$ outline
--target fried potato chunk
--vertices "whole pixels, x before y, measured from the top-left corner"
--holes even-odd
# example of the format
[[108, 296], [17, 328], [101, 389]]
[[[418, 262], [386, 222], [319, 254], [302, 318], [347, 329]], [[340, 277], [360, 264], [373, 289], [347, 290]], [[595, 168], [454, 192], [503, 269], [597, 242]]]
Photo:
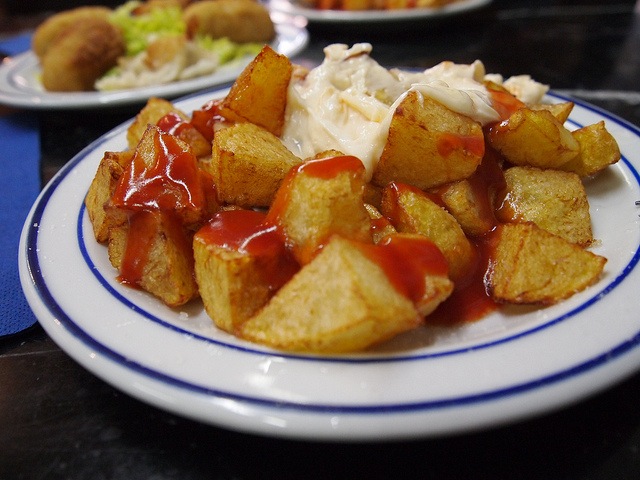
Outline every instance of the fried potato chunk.
[[621, 157], [619, 147], [615, 139], [606, 129], [604, 121], [599, 122], [591, 125], [589, 125], [572, 132], [573, 137], [577, 140], [580, 146], [580, 152], [577, 157], [559, 167], [562, 170], [571, 171], [576, 173], [581, 177], [585, 177], [593, 175], [618, 162]]
[[391, 183], [383, 191], [381, 213], [389, 219], [398, 232], [417, 233], [424, 235], [435, 243], [441, 251], [449, 264], [450, 278], [455, 281], [469, 272], [475, 259], [475, 253], [473, 247], [455, 218], [441, 206], [431, 199], [423, 192], [413, 187], [397, 183]]
[[90, 21], [97, 18], [106, 20], [112, 12], [110, 8], [102, 6], [83, 6], [57, 13], [48, 18], [35, 29], [31, 43], [32, 50], [39, 59], [42, 60], [50, 48], [72, 28], [74, 24], [86, 21]]
[[223, 110], [229, 110], [243, 120], [259, 125], [275, 135], [280, 136], [283, 130], [288, 93], [288, 89], [293, 70], [293, 66], [287, 57], [276, 52], [266, 44], [262, 50], [237, 78], [221, 106]]
[[194, 238], [195, 275], [206, 311], [220, 329], [234, 334], [236, 327], [256, 313], [271, 297], [300, 268], [286, 248], [284, 242], [277, 232], [264, 223], [265, 215], [254, 210], [233, 210], [218, 213], [211, 222], [200, 229]]
[[[361, 244], [335, 235], [313, 260], [305, 266], [286, 284], [278, 292], [258, 314], [240, 325], [237, 331], [239, 337], [283, 350], [334, 353], [362, 350], [419, 325], [422, 321], [413, 302], [399, 291], [389, 279], [384, 269], [361, 249]], [[438, 276], [433, 286], [432, 310], [450, 293], [451, 286], [446, 276]]]
[[126, 221], [126, 215], [119, 215], [114, 212], [106, 212], [105, 205], [111, 197], [118, 181], [124, 171], [129, 165], [133, 156], [133, 151], [126, 151], [124, 152], [105, 152], [85, 198], [85, 203], [88, 215], [92, 223], [94, 234], [96, 241], [102, 243], [107, 241], [110, 228], [121, 224]]
[[588, 198], [582, 182], [576, 173], [556, 170], [544, 170], [532, 167], [513, 167], [505, 170], [506, 189], [501, 193], [502, 200], [496, 211], [496, 217], [500, 222], [511, 223], [518, 222], [522, 223], [533, 222], [539, 227], [583, 247], [590, 245], [593, 240]]
[[64, 34], [48, 49], [41, 62], [42, 70], [42, 83], [45, 89], [51, 91], [89, 91], [94, 89], [95, 81], [116, 64], [118, 58], [125, 53], [125, 44], [123, 36], [120, 30], [106, 19], [102, 18], [88, 18], [82, 21], [74, 23], [67, 28]]
[[390, 124], [387, 141], [372, 177], [372, 183], [382, 187], [393, 181], [404, 183], [424, 190], [466, 178], [474, 172], [482, 160], [484, 152], [484, 138], [481, 125], [470, 118], [452, 111], [434, 100], [424, 97], [414, 90], [408, 94], [395, 111]]
[[275, 28], [268, 11], [262, 4], [254, 0], [203, 0], [191, 4], [185, 7], [183, 14], [189, 36], [194, 37], [198, 34], [204, 34], [214, 38], [226, 37], [236, 43], [259, 42], [270, 42], [275, 36]]
[[[194, 262], [190, 236], [173, 217], [162, 212], [142, 211], [130, 216], [128, 223], [112, 229], [109, 239], [109, 257], [112, 265], [121, 272], [120, 278], [122, 282], [139, 288], [154, 295], [171, 307], [179, 306], [198, 296], [198, 287], [194, 277]], [[135, 262], [128, 259], [128, 255], [135, 255]], [[136, 271], [128, 271], [132, 266]]]
[[268, 213], [268, 219], [280, 229], [296, 259], [301, 265], [307, 264], [330, 237], [337, 234], [355, 240], [368, 243], [372, 243], [370, 218], [363, 201], [365, 170], [361, 161], [354, 156], [337, 156], [309, 161], [291, 170], [278, 192]]
[[397, 230], [393, 226], [389, 220], [381, 214], [377, 208], [370, 204], [365, 203], [365, 207], [369, 215], [371, 223], [371, 233], [373, 241], [376, 244], [380, 243], [384, 238], [390, 235], [397, 234]]
[[202, 165], [210, 173], [216, 186], [219, 201], [244, 207], [267, 207], [271, 205], [277, 191], [290, 169], [302, 163], [302, 160], [289, 151], [277, 137], [263, 128], [251, 123], [238, 123], [218, 131], [214, 137], [211, 161]]
[[495, 300], [503, 303], [551, 305], [587, 288], [598, 279], [606, 263], [606, 259], [546, 231], [541, 229], [532, 223], [523, 224], [505, 224], [498, 227], [495, 232], [495, 254], [486, 278], [488, 291]]
[[168, 100], [155, 97], [151, 97], [147, 102], [143, 108], [139, 112], [127, 130], [127, 141], [130, 149], [135, 149], [145, 133], [149, 124], [157, 124], [159, 120], [169, 113], [174, 113], [178, 115], [183, 119], [188, 121], [188, 115], [176, 107]]
[[533, 110], [548, 110], [562, 125], [566, 122], [575, 105], [574, 102], [568, 101], [567, 102], [548, 104], [541, 104], [529, 105], [529, 108]]
[[460, 181], [451, 183], [443, 187], [438, 192], [447, 210], [457, 221], [465, 234], [471, 236], [480, 236], [490, 231], [495, 226], [495, 218], [492, 211], [489, 207], [488, 199], [484, 193], [475, 189], [470, 181], [466, 179]]
[[511, 115], [508, 120], [498, 124], [490, 129], [487, 136], [489, 143], [505, 157], [511, 163], [522, 166], [532, 166], [542, 168], [557, 168], [575, 158], [581, 149], [579, 143], [557, 118], [548, 110], [533, 110], [524, 106]]

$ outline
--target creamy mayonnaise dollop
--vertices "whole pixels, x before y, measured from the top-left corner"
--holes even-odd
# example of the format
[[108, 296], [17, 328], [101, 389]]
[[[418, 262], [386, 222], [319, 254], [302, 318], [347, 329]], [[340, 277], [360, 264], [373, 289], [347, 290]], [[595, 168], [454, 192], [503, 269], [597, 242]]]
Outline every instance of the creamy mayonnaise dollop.
[[548, 88], [525, 76], [514, 77], [505, 81], [498, 75], [487, 75], [483, 63], [477, 60], [468, 66], [444, 62], [422, 72], [415, 72], [384, 68], [370, 57], [372, 46], [366, 42], [351, 46], [336, 44], [325, 47], [325, 61], [302, 78], [294, 77], [289, 86], [284, 130], [281, 139], [290, 150], [301, 158], [307, 158], [329, 149], [335, 149], [362, 159], [370, 178], [386, 142], [390, 122], [397, 106], [409, 91], [418, 91], [422, 96], [431, 98], [456, 112], [467, 116], [484, 125], [501, 119], [498, 113], [493, 107], [490, 95], [482, 82], [486, 79], [503, 86], [525, 103], [538, 103]]

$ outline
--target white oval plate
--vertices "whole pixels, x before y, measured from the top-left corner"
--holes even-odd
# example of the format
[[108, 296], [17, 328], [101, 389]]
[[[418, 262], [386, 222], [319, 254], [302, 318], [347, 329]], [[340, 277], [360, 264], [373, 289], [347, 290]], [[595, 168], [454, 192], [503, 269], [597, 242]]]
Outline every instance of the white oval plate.
[[[216, 329], [198, 301], [173, 311], [143, 292], [118, 285], [104, 246], [96, 243], [82, 202], [104, 151], [126, 149], [126, 123], [98, 140], [74, 157], [51, 181], [34, 204], [22, 232], [19, 256], [20, 277], [27, 300], [47, 333], [69, 355], [100, 378], [140, 400], [185, 417], [235, 430], [292, 438], [346, 440], [416, 438], [468, 431], [519, 420], [576, 402], [627, 377], [640, 368], [640, 321], [637, 298], [640, 281], [640, 221], [635, 201], [640, 199], [640, 130], [592, 106], [577, 103], [568, 125], [573, 128], [603, 120], [622, 148], [623, 160], [586, 184], [590, 200], [594, 234], [599, 244], [592, 250], [609, 258], [602, 279], [594, 286], [551, 308], [506, 310], [457, 328], [421, 328], [375, 352], [331, 357], [285, 354], [242, 341]], [[191, 111], [212, 98], [224, 95], [227, 90], [193, 96], [177, 103], [184, 111]]]
[[289, 0], [269, 0], [269, 7], [272, 11], [279, 12], [295, 16], [301, 16], [314, 23], [370, 23], [420, 21], [440, 18], [467, 13], [490, 4], [492, 0], [463, 0], [438, 8], [421, 8], [386, 10], [349, 11], [339, 10], [322, 10], [306, 7]]
[[[38, 59], [31, 50], [16, 56], [6, 58], [0, 65], [0, 104], [22, 108], [44, 110], [81, 109], [127, 105], [139, 103], [143, 104], [149, 97], [174, 98], [227, 83], [235, 79], [253, 58], [250, 54], [239, 60], [222, 66], [210, 75], [159, 85], [134, 89], [118, 90], [101, 92], [97, 91], [83, 92], [49, 92], [43, 89], [40, 79], [41, 71]], [[309, 35], [304, 24], [298, 21], [292, 21], [288, 23], [276, 23], [276, 40], [270, 44], [276, 51], [289, 57], [294, 57], [308, 45]]]

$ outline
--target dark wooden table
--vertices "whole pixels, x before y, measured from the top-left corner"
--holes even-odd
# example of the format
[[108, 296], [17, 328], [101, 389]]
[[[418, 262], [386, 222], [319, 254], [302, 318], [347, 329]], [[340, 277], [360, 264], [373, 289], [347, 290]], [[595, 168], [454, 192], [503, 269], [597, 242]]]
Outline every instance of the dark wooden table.
[[[638, 405], [640, 374], [596, 396], [546, 416], [517, 424], [460, 436], [404, 442], [353, 444], [303, 442], [253, 436], [204, 425], [163, 412], [133, 399], [104, 383], [74, 362], [38, 326], [13, 337], [0, 339], [0, 479], [260, 479], [396, 478], [589, 479], [640, 479], [640, 409]], [[329, 43], [367, 41], [374, 45], [374, 57], [385, 66], [427, 67], [444, 60], [467, 63], [480, 58], [490, 71], [510, 75], [527, 73], [552, 88], [602, 107], [640, 126], [640, 13], [633, 13], [633, 2], [577, 2], [496, 1], [484, 11], [443, 21], [357, 30], [354, 26], [311, 27], [311, 44], [295, 61], [313, 66], [322, 59], [322, 48]], [[85, 145], [138, 111], [133, 108], [110, 111], [39, 113], [44, 181]]]

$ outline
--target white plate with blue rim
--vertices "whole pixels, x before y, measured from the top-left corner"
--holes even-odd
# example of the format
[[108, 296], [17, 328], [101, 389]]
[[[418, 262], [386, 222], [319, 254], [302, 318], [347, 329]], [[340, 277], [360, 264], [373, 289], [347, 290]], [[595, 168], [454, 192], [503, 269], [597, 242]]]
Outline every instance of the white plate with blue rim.
[[[31, 50], [18, 55], [5, 58], [0, 65], [0, 104], [16, 107], [37, 110], [69, 110], [144, 104], [148, 98], [155, 97], [171, 99], [227, 83], [235, 79], [252, 59], [254, 55], [248, 55], [220, 67], [210, 75], [158, 85], [137, 88], [107, 91], [65, 92], [50, 92], [45, 90], [41, 82], [41, 69], [38, 58]], [[281, 21], [275, 22], [276, 38], [270, 45], [275, 51], [292, 58], [307, 47], [309, 36], [304, 19], [291, 18]]]
[[[453, 327], [423, 327], [377, 350], [348, 355], [328, 356], [290, 354], [248, 343], [216, 329], [198, 300], [173, 310], [143, 292], [120, 285], [107, 257], [106, 247], [96, 243], [82, 202], [104, 152], [126, 149], [126, 123], [92, 143], [66, 164], [44, 189], [31, 210], [22, 233], [19, 254], [20, 275], [26, 298], [44, 329], [65, 352], [99, 378], [139, 400], [184, 417], [233, 430], [296, 439], [349, 441], [423, 438], [484, 429], [529, 418], [575, 403], [616, 384], [640, 369], [640, 317], [637, 312], [637, 290], [640, 283], [640, 209], [634, 202], [640, 198], [640, 129], [600, 109], [577, 102], [567, 125], [572, 129], [603, 120], [620, 145], [623, 160], [586, 183], [596, 244], [591, 250], [609, 259], [597, 284], [550, 308], [503, 309], [475, 322]], [[197, 109], [209, 100], [223, 96], [227, 89], [192, 96], [177, 103], [185, 112]], [[564, 101], [563, 97], [550, 93], [548, 101]]]

